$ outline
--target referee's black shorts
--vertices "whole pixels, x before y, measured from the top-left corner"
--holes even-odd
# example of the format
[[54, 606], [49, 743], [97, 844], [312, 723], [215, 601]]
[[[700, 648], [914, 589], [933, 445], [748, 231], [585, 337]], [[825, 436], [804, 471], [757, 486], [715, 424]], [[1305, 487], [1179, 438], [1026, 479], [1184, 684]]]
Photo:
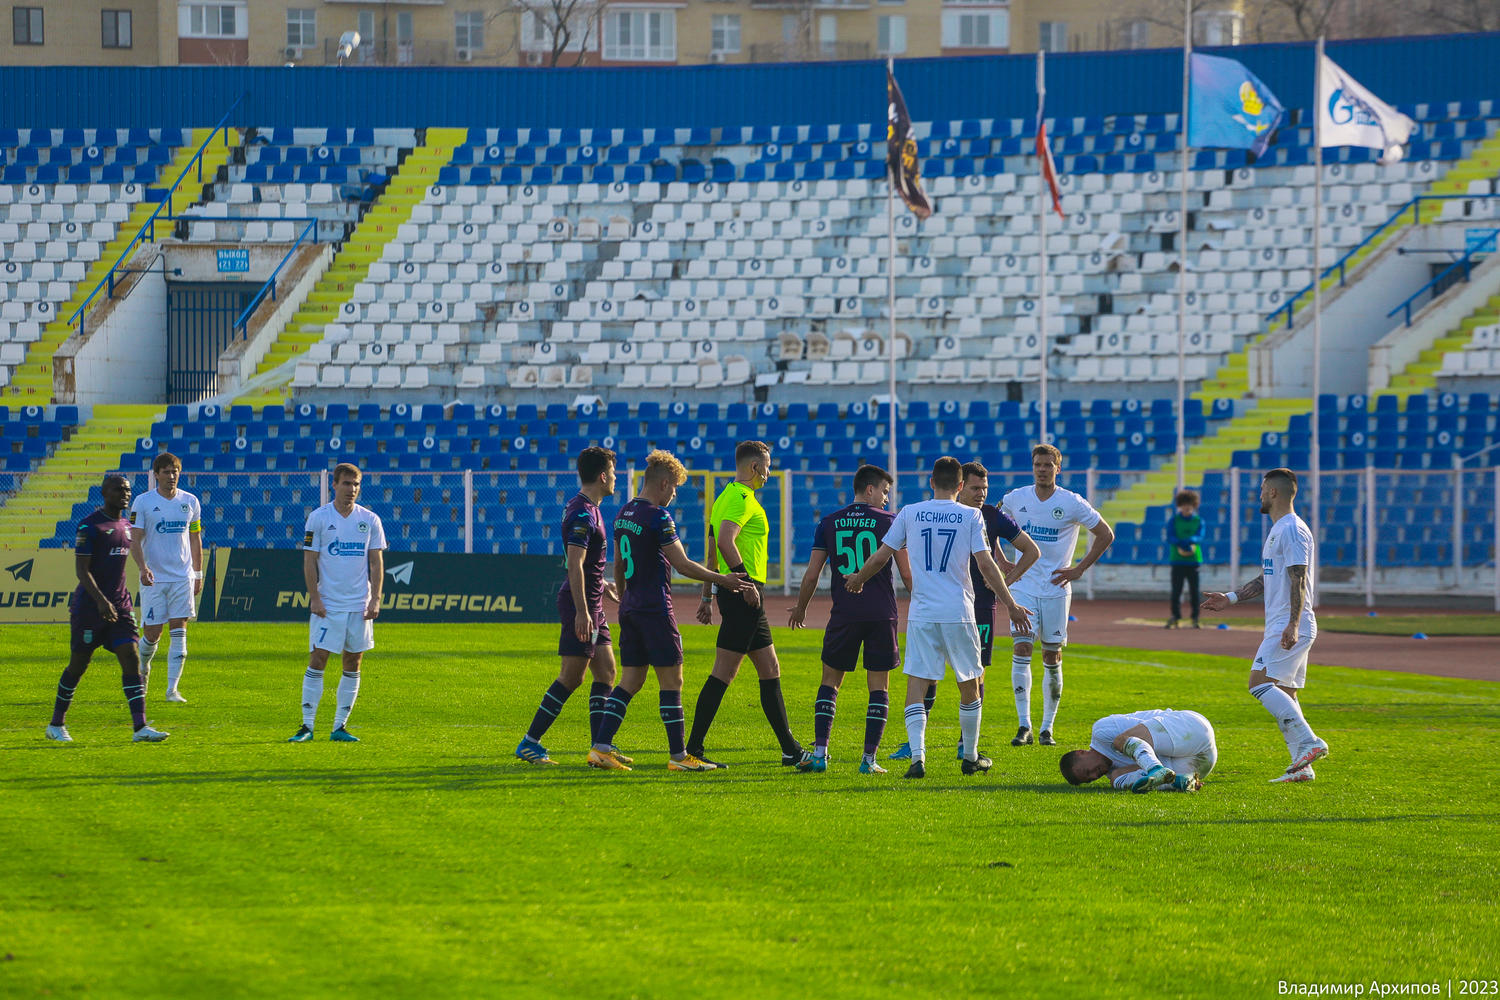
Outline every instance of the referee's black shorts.
[[721, 624], [716, 643], [718, 648], [744, 655], [771, 646], [773, 642], [769, 623], [764, 610], [764, 585], [757, 582], [755, 586], [762, 599], [758, 606], [752, 608], [741, 595], [735, 592], [718, 590], [716, 598], [721, 618]]

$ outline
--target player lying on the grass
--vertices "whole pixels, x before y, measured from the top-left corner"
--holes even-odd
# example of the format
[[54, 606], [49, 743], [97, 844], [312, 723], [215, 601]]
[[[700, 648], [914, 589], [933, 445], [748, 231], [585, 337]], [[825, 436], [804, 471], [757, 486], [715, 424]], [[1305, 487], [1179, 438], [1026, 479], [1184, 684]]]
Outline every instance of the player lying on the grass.
[[960, 768], [964, 775], [987, 771], [992, 762], [976, 752], [981, 724], [979, 636], [974, 619], [972, 584], [967, 555], [978, 559], [984, 578], [1008, 609], [1013, 631], [1024, 634], [1029, 628], [1030, 614], [1011, 597], [1002, 575], [989, 552], [989, 543], [979, 511], [958, 504], [955, 498], [961, 484], [961, 464], [947, 455], [935, 461], [930, 479], [933, 499], [902, 507], [877, 550], [853, 576], [845, 579], [845, 589], [857, 595], [902, 547], [912, 549], [913, 594], [908, 612], [907, 649], [903, 670], [908, 677], [905, 720], [913, 760], [904, 777], [925, 778], [925, 740], [927, 714], [923, 701], [928, 685], [943, 678], [947, 663], [952, 665], [960, 691], [959, 717], [965, 755]]
[[[1030, 704], [1032, 677], [1031, 665], [1034, 640], [1042, 645], [1044, 674], [1042, 723], [1036, 742], [1042, 745], [1055, 745], [1053, 730], [1063, 688], [1061, 651], [1067, 644], [1073, 583], [1105, 553], [1114, 540], [1113, 529], [1085, 498], [1056, 484], [1062, 463], [1061, 451], [1047, 443], [1032, 447], [1034, 484], [1007, 492], [1002, 506], [1037, 544], [1042, 556], [1015, 586], [1015, 599], [1034, 614], [1034, 628], [1028, 635], [1013, 635], [1012, 679], [1018, 722], [1017, 735], [1010, 741], [1014, 747], [1032, 744]], [[1080, 527], [1092, 534], [1088, 551], [1075, 565], [1073, 561]]]
[[[885, 536], [896, 515], [886, 510], [893, 478], [885, 469], [866, 464], [854, 475], [854, 502], [821, 519], [816, 529], [810, 558], [788, 623], [792, 628], [801, 628], [825, 562], [830, 566], [832, 610], [822, 645], [822, 677], [814, 705], [815, 745], [798, 763], [798, 771], [825, 772], [828, 744], [836, 708], [836, 699], [844, 677], [858, 665], [862, 646], [869, 693], [861, 773], [886, 773], [876, 762], [876, 753], [888, 719], [888, 672], [900, 663], [894, 578], [889, 564], [876, 575], [861, 594], [848, 593], [843, 581], [861, 568]], [[907, 591], [911, 592], [912, 580], [908, 554], [904, 549], [894, 557]]]
[[[767, 575], [769, 518], [754, 494], [768, 482], [771, 466], [771, 448], [761, 441], [743, 441], [735, 448], [736, 476], [717, 497], [710, 511], [711, 565], [715, 570], [748, 575], [755, 587], [742, 593], [720, 589], [717, 598], [721, 621], [716, 643], [714, 666], [697, 699], [686, 751], [712, 764], [704, 755], [704, 742], [729, 684], [733, 681], [743, 660], [748, 656], [759, 678], [761, 708], [780, 745], [783, 766], [795, 765], [802, 758], [802, 746], [791, 734], [780, 681], [780, 667], [764, 608], [763, 591]], [[702, 624], [711, 624], [711, 585], [705, 584], [696, 618]]]
[[1144, 793], [1157, 789], [1196, 792], [1216, 764], [1217, 754], [1214, 730], [1208, 720], [1198, 712], [1175, 710], [1149, 710], [1111, 715], [1094, 722], [1090, 747], [1066, 752], [1059, 761], [1062, 774], [1071, 785], [1086, 784], [1108, 774], [1115, 789]]
[[126, 582], [126, 571], [130, 550], [130, 527], [123, 515], [130, 502], [131, 485], [123, 475], [109, 475], [102, 482], [103, 505], [78, 523], [75, 539], [75, 573], [80, 584], [70, 597], [71, 655], [58, 683], [52, 719], [45, 732], [48, 739], [65, 742], [73, 740], [64, 723], [75, 691], [96, 649], [102, 646], [114, 652], [122, 669], [122, 685], [132, 719], [134, 742], [160, 742], [170, 735], [148, 726], [145, 716], [145, 693], [140, 674], [133, 606]]
[[[575, 689], [581, 685], [585, 669], [593, 676], [588, 703], [591, 746], [596, 742], [606, 700], [613, 687], [616, 674], [609, 627], [604, 612], [604, 598], [619, 602], [613, 583], [604, 581], [606, 534], [600, 502], [615, 493], [616, 453], [603, 447], [591, 446], [579, 453], [576, 464], [580, 490], [565, 506], [560, 527], [567, 558], [567, 578], [556, 599], [560, 625], [558, 678], [549, 686], [529, 727], [515, 750], [515, 756], [529, 763], [544, 765], [555, 764], [540, 741]], [[632, 761], [616, 752], [612, 753], [620, 763], [627, 765]]]
[[616, 551], [614, 565], [615, 585], [621, 596], [619, 616], [621, 678], [608, 697], [587, 763], [606, 770], [630, 770], [612, 746], [633, 696], [644, 686], [648, 668], [655, 668], [659, 686], [659, 714], [666, 731], [670, 756], [668, 771], [707, 772], [715, 767], [685, 752], [683, 701], [683, 648], [672, 601], [672, 571], [734, 591], [754, 589], [747, 576], [716, 573], [688, 558], [668, 508], [688, 473], [670, 452], [658, 450], [649, 453], [640, 493], [624, 506], [614, 523]]
[[169, 627], [168, 675], [166, 702], [187, 702], [178, 688], [187, 653], [187, 622], [196, 616], [196, 598], [203, 586], [201, 508], [197, 497], [177, 487], [182, 470], [181, 461], [172, 453], [162, 453], [153, 460], [152, 467], [157, 486], [136, 498], [130, 509], [132, 555], [140, 570], [143, 635], [138, 645], [143, 686], [148, 684], [150, 670], [164, 624]]
[[330, 741], [359, 742], [345, 727], [360, 690], [362, 656], [373, 647], [373, 622], [380, 612], [383, 578], [383, 550], [387, 547], [381, 520], [373, 511], [356, 503], [363, 481], [358, 466], [340, 462], [333, 471], [334, 500], [314, 510], [305, 523], [303, 570], [310, 606], [310, 654], [302, 688], [302, 725], [287, 742], [309, 742], [313, 737], [316, 715], [324, 687], [324, 671], [330, 655], [340, 655], [342, 668]]
[[[983, 518], [992, 556], [1005, 576], [1007, 586], [1014, 586], [1041, 555], [1037, 545], [1016, 523], [1011, 517], [993, 505], [985, 502], [988, 490], [988, 471], [979, 461], [972, 461], [962, 466], [963, 480], [957, 499], [960, 504], [979, 510]], [[986, 583], [976, 560], [971, 557], [970, 570], [974, 596], [975, 616], [981, 643], [981, 665], [987, 673], [992, 660], [995, 612], [998, 602]], [[1019, 553], [1018, 561], [1013, 565], [1004, 558], [1000, 546], [1001, 540], [1010, 543]], [[930, 686], [923, 702], [930, 716], [935, 701], [936, 684]], [[891, 759], [910, 759], [910, 746], [905, 744], [891, 755]], [[982, 675], [979, 686], [980, 698], [984, 700], [985, 680]], [[958, 758], [963, 758], [963, 748], [961, 743], [958, 748]]]
[[1315, 572], [1315, 543], [1307, 524], [1293, 511], [1298, 479], [1293, 471], [1281, 467], [1264, 474], [1261, 493], [1261, 513], [1270, 515], [1274, 521], [1264, 543], [1261, 573], [1230, 593], [1207, 592], [1202, 608], [1221, 612], [1234, 603], [1265, 595], [1265, 632], [1249, 675], [1249, 691], [1276, 720], [1292, 761], [1271, 783], [1300, 783], [1314, 780], [1313, 762], [1328, 755], [1328, 744], [1314, 734], [1302, 713], [1297, 691], [1305, 685], [1309, 652], [1318, 632], [1309, 591]]

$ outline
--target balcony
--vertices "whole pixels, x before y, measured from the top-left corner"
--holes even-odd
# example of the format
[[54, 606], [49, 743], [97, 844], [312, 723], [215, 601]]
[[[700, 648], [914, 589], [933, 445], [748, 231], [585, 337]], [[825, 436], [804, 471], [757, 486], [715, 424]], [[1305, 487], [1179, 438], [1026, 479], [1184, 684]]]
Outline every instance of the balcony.
[[[362, 41], [347, 63], [352, 66], [395, 67], [408, 66], [441, 66], [457, 63], [453, 49], [444, 42], [427, 40], [405, 41], [379, 37]], [[323, 38], [320, 45], [299, 50], [300, 56], [287, 60], [310, 66], [321, 65], [336, 65], [338, 61], [339, 38]]]
[[749, 45], [749, 56], [751, 62], [806, 62], [821, 61], [866, 60], [872, 58], [872, 45], [867, 42], [780, 42]]

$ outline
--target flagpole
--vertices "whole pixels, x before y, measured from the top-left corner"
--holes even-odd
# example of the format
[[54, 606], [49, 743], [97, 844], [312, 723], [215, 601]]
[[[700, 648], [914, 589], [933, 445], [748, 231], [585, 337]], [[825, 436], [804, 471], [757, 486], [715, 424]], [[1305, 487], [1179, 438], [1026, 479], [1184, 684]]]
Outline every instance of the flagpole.
[[1191, 153], [1188, 141], [1188, 121], [1190, 94], [1192, 42], [1192, 0], [1184, 0], [1184, 47], [1182, 85], [1181, 145], [1182, 153], [1180, 168], [1180, 212], [1179, 245], [1177, 377], [1176, 384], [1176, 493], [1185, 487], [1185, 353], [1187, 296], [1189, 170]]
[[[894, 479], [891, 500], [892, 509], [899, 506], [899, 470], [897, 462], [896, 331], [895, 287], [894, 267], [896, 252], [896, 241], [894, 228], [895, 212], [895, 178], [890, 176], [888, 186], [888, 314], [889, 321], [888, 340], [888, 387], [889, 395], [888, 418], [888, 439], [889, 471]], [[887, 58], [888, 75], [893, 77], [893, 58]]]
[[[1047, 350], [1048, 338], [1048, 310], [1047, 293], [1048, 271], [1048, 192], [1043, 190], [1039, 192], [1038, 204], [1040, 239], [1039, 270], [1040, 373], [1039, 408], [1039, 443], [1048, 443], [1048, 419], [1049, 415]], [[1045, 91], [1045, 50], [1039, 50], [1037, 54], [1038, 115], [1042, 114]], [[1048, 187], [1044, 177], [1042, 188]]]
[[[1321, 507], [1321, 467], [1319, 417], [1319, 397], [1321, 393], [1321, 272], [1323, 163], [1321, 127], [1323, 93], [1321, 85], [1324, 53], [1324, 38], [1320, 33], [1316, 44], [1313, 135], [1315, 175], [1314, 198], [1314, 237], [1313, 328], [1311, 453], [1312, 499], [1308, 520], [1316, 553]], [[1318, 582], [1315, 569], [1309, 584], [1311, 606], [1317, 607]]]

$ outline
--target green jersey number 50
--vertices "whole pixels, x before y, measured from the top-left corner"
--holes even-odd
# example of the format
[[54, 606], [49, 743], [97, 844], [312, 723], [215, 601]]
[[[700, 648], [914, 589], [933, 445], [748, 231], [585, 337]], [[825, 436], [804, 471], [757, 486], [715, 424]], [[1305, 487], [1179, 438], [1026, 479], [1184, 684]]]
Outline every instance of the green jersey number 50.
[[850, 576], [858, 572], [877, 549], [878, 541], [874, 533], [870, 531], [841, 530], [835, 532], [835, 553], [844, 560], [837, 570], [841, 576]]

